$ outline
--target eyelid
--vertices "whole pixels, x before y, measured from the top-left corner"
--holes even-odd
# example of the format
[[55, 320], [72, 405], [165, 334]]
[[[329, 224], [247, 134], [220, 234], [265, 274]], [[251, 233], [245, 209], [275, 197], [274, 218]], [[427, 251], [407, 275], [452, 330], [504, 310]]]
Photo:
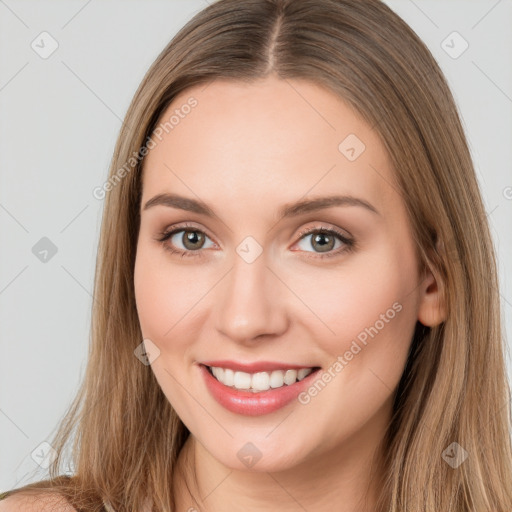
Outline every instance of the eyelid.
[[213, 241], [216, 245], [220, 247], [220, 246], [211, 235], [208, 230], [204, 228], [189, 222], [174, 224], [168, 227], [161, 231], [156, 239], [161, 241], [162, 238], [166, 238], [172, 234], [181, 231], [187, 231], [187, 230], [200, 232], [204, 234]]
[[296, 238], [301, 239], [304, 235], [308, 235], [319, 231], [326, 232], [334, 232], [342, 238], [349, 240], [353, 240], [353, 236], [346, 230], [330, 225], [321, 223], [317, 223], [316, 225], [305, 228], [299, 231]]
[[[326, 225], [326, 224], [319, 223], [300, 230], [296, 236], [297, 240], [293, 243], [292, 247], [301, 241], [304, 237], [320, 232], [331, 234], [338, 237], [344, 246], [336, 250], [323, 253], [318, 253], [314, 251], [302, 251], [310, 254], [314, 254], [317, 256], [308, 256], [308, 258], [319, 259], [334, 257], [348, 251], [353, 250], [355, 243], [353, 236], [346, 231], [340, 228]], [[159, 233], [156, 240], [163, 244], [165, 249], [171, 252], [182, 256], [201, 257], [205, 251], [201, 249], [194, 251], [184, 251], [170, 246], [167, 242], [173, 235], [181, 231], [197, 231], [202, 233], [210, 239], [217, 247], [221, 247], [209, 233], [207, 229], [198, 226], [189, 222], [184, 222], [173, 225]]]
[[340, 242], [343, 245], [334, 250], [323, 253], [322, 252], [308, 251], [303, 251], [312, 255], [306, 257], [315, 260], [323, 260], [327, 258], [334, 258], [339, 257], [343, 254], [351, 252], [357, 247], [354, 237], [350, 234], [345, 234], [341, 228], [330, 226], [321, 223], [314, 226], [310, 226], [300, 231], [297, 236], [297, 240], [292, 247], [300, 243], [304, 237], [320, 233], [326, 233], [327, 235], [337, 237]]

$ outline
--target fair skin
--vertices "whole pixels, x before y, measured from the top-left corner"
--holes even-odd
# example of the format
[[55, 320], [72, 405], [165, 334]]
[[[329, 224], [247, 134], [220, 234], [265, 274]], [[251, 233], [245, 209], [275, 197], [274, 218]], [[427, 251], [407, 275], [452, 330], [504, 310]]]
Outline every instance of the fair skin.
[[[195, 508], [201, 512], [261, 510], [332, 512], [373, 511], [378, 494], [379, 464], [373, 479], [370, 475], [370, 462], [380, 455], [379, 446], [391, 417], [393, 397], [403, 371], [416, 322], [431, 326], [444, 320], [437, 285], [431, 272], [420, 272], [407, 214], [386, 152], [377, 134], [335, 94], [308, 81], [270, 78], [250, 84], [220, 80], [181, 92], [162, 117], [166, 120], [193, 95], [199, 104], [156, 144], [145, 158], [140, 223], [134, 279], [137, 306], [143, 337], [151, 340], [161, 353], [150, 365], [162, 390], [191, 434], [180, 454], [173, 488], [178, 512]], [[199, 362], [208, 360], [267, 361], [321, 368], [319, 376], [350, 349], [352, 342], [373, 325], [378, 331], [340, 371], [306, 403], [295, 400], [274, 412], [250, 416], [229, 411], [210, 394], [200, 373]], [[359, 197], [373, 208], [348, 203], [279, 219], [279, 209], [296, 201], [334, 195]], [[215, 215], [209, 216], [160, 204], [144, 209], [147, 200], [167, 192], [206, 203]], [[355, 242], [352, 249], [335, 235], [328, 236], [334, 247], [325, 253], [311, 234], [299, 236], [301, 230], [334, 229]], [[352, 162], [337, 147], [351, 133], [367, 146]], [[252, 237], [263, 252], [250, 264], [235, 250], [246, 237]], [[250, 441], [262, 456], [252, 467], [247, 467], [236, 453]], [[175, 227], [185, 229], [164, 242], [156, 241], [161, 233]], [[205, 236], [185, 246], [183, 234]], [[195, 254], [183, 257], [166, 250], [165, 246]]]
[[[373, 512], [379, 493], [379, 446], [391, 416], [393, 396], [403, 371], [416, 321], [432, 327], [444, 319], [437, 284], [431, 272], [420, 273], [408, 219], [387, 155], [376, 133], [336, 95], [307, 81], [268, 79], [250, 85], [220, 80], [182, 92], [163, 116], [164, 121], [192, 95], [199, 102], [145, 157], [141, 217], [134, 279], [138, 313], [143, 334], [157, 346], [161, 354], [150, 365], [163, 391], [191, 433], [179, 457], [172, 487], [177, 511], [244, 511], [248, 510]], [[331, 372], [339, 356], [345, 358], [343, 367], [310, 401], [295, 400], [272, 413], [249, 416], [228, 411], [212, 397], [199, 374], [200, 361], [227, 359], [244, 362], [269, 361], [321, 368], [319, 375]], [[363, 200], [378, 212], [348, 203], [279, 219], [280, 208], [296, 201], [334, 195], [349, 195]], [[189, 259], [163, 249], [174, 241], [176, 250], [184, 250], [182, 231], [165, 242], [155, 241], [160, 233], [185, 222], [206, 236]], [[143, 209], [148, 200], [161, 193], [172, 193], [204, 202], [216, 213], [214, 217], [161, 205]], [[0, 510], [75, 510], [60, 499], [48, 496], [44, 502], [15, 495], [0, 502]], [[314, 241], [313, 236], [298, 233], [313, 228], [336, 229], [356, 243], [351, 251], [339, 238], [329, 238], [333, 246]], [[352, 162], [337, 147], [351, 133], [367, 146]], [[248, 264], [235, 249], [250, 235], [263, 252]], [[249, 468], [236, 454], [250, 441], [262, 456]], [[350, 359], [345, 355], [364, 332], [377, 325], [377, 333]], [[372, 457], [377, 458], [373, 478], [369, 475]]]

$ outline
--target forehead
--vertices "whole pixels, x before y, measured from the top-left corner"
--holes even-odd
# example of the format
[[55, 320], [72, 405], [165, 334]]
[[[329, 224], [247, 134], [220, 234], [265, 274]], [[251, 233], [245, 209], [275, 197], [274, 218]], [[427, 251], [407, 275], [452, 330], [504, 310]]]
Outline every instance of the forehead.
[[363, 194], [378, 207], [387, 196], [397, 195], [391, 184], [394, 178], [386, 152], [378, 136], [350, 106], [328, 89], [308, 81], [269, 78], [250, 83], [219, 80], [185, 90], [176, 97], [161, 117], [152, 137], [156, 145], [150, 150], [144, 161], [143, 195], [145, 199], [161, 192], [192, 192], [207, 200], [214, 197], [229, 204], [243, 199], [256, 206], [263, 196], [269, 201], [274, 197], [281, 203], [307, 195], [318, 195], [328, 193]]

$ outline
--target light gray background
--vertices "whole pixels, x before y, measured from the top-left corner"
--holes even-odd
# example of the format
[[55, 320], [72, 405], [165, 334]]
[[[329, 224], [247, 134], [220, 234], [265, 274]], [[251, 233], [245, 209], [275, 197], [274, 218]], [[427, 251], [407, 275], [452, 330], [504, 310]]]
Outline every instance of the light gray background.
[[[41, 478], [47, 472], [36, 463], [40, 443], [49, 440], [83, 376], [86, 362], [95, 256], [103, 203], [92, 196], [92, 189], [105, 181], [114, 144], [129, 102], [148, 67], [180, 27], [207, 4], [206, 0], [97, 1], [0, 0], [0, 234], [1, 238], [0, 297], [1, 354], [0, 371], [0, 491]], [[430, 48], [448, 78], [462, 114], [497, 247], [500, 266], [502, 306], [509, 338], [512, 331], [512, 36], [512, 1], [503, 0], [388, 0], [388, 4], [406, 20]], [[49, 32], [60, 46], [48, 59], [42, 59], [30, 46], [43, 30]], [[58, 252], [44, 264], [31, 251], [40, 238], [47, 237], [57, 246]], [[442, 44], [452, 46], [452, 52], [463, 48], [457, 36], [448, 36], [456, 30], [470, 45], [456, 60], [447, 54]]]

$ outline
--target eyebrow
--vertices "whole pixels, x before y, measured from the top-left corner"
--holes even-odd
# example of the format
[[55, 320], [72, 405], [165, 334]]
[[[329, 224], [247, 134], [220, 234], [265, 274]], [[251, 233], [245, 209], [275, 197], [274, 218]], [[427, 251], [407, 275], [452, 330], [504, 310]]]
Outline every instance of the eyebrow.
[[[371, 204], [363, 199], [347, 195], [335, 195], [302, 200], [292, 203], [287, 203], [278, 211], [278, 220], [285, 218], [294, 217], [306, 213], [337, 206], [357, 206], [362, 207], [375, 214], [380, 215], [377, 209]], [[155, 196], [146, 202], [143, 209], [145, 211], [158, 205], [184, 210], [211, 217], [217, 216], [212, 209], [207, 206], [204, 202], [175, 194], [163, 193]]]

